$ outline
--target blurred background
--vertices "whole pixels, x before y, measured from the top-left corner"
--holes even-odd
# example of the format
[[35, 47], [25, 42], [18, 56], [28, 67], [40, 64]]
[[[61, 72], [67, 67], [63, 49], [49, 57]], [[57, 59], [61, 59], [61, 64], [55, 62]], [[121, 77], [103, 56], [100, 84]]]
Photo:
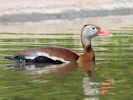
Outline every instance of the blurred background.
[[[131, 80], [133, 76], [133, 0], [0, 0], [0, 81], [0, 100], [45, 100], [66, 100], [131, 100], [133, 95], [133, 80]], [[80, 39], [80, 35], [81, 29], [85, 24], [96, 24], [102, 27], [109, 32], [113, 33], [113, 36], [109, 38], [104, 38], [96, 37], [92, 42], [93, 48], [95, 52], [96, 58], [96, 67], [92, 61], [82, 64], [88, 66], [86, 67], [74, 65], [63, 65], [47, 66], [39, 64], [16, 64], [15, 62], [11, 61], [5, 59], [5, 56], [10, 56], [15, 54], [20, 50], [31, 48], [47, 46], [58, 46], [67, 48], [80, 55], [83, 51], [82, 45]], [[80, 81], [86, 79], [84, 73], [89, 72], [90, 74], [87, 81]]]
[[132, 29], [133, 23], [133, 0], [0, 0], [0, 32], [6, 32], [33, 33], [53, 33], [62, 32], [66, 33], [70, 32], [79, 33], [81, 29], [82, 26], [89, 23], [96, 24], [103, 27], [108, 30], [128, 29]]

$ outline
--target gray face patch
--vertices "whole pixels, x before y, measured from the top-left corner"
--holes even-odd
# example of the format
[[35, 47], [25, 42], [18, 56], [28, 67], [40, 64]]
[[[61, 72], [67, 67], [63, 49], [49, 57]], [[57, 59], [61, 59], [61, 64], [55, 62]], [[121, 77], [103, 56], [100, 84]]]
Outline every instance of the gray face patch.
[[90, 44], [91, 39], [95, 36], [97, 35], [98, 31], [97, 26], [89, 24], [89, 25], [84, 26], [84, 28], [82, 30], [81, 38], [84, 45], [86, 45]]

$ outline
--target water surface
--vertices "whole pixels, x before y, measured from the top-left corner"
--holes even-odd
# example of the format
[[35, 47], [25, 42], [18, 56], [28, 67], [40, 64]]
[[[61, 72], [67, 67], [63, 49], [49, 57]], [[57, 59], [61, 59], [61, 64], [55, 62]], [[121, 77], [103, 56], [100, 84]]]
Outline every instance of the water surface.
[[[66, 65], [58, 66], [57, 65], [53, 66], [33, 65], [25, 65], [27, 66], [19, 65], [15, 65], [15, 62], [4, 59], [4, 56], [15, 54], [19, 50], [27, 48], [37, 47], [44, 46], [59, 46], [67, 48], [79, 54], [82, 53], [82, 48], [78, 35], [72, 34], [45, 34], [41, 36], [45, 38], [35, 38], [35, 35], [33, 36], [34, 38], [22, 38], [0, 39], [0, 97], [1, 100], [95, 100], [132, 100], [133, 90], [132, 91], [133, 83], [132, 79], [133, 71], [132, 65], [133, 65], [132, 59], [133, 57], [132, 50], [133, 52], [133, 32], [122, 34], [118, 31], [116, 34], [114, 30], [113, 37], [105, 38], [96, 37], [92, 43], [95, 51], [96, 57], [96, 65], [88, 63], [88, 69], [90, 65], [96, 66], [92, 68], [94, 71], [90, 73], [87, 83], [86, 81], [85, 72], [84, 68], [79, 67], [75, 64]], [[84, 92], [88, 90], [88, 93]]]

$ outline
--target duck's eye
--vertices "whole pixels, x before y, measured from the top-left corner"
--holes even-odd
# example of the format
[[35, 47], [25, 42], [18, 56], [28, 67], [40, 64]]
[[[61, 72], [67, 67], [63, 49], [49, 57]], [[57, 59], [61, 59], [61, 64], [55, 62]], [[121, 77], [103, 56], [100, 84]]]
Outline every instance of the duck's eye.
[[91, 28], [94, 30], [96, 28]]

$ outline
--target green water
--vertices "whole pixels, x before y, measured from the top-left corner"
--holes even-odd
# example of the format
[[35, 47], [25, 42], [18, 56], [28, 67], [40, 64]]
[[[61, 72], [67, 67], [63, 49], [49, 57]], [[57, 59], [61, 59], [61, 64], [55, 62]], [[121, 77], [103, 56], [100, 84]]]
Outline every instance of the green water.
[[[0, 95], [0, 100], [84, 100], [84, 98], [88, 98], [85, 100], [132, 100], [133, 92], [133, 82], [132, 78], [133, 74], [133, 61], [132, 63], [133, 57], [133, 32], [124, 34], [116, 33], [111, 37], [107, 38], [103, 38], [97, 37], [93, 40], [92, 44], [95, 51], [96, 57], [96, 66], [95, 70], [92, 74], [92, 81], [99, 84], [107, 80], [114, 80], [108, 87], [104, 87], [109, 91], [104, 94], [98, 94], [86, 96], [84, 94], [82, 86], [83, 86], [82, 80], [84, 76], [84, 72], [82, 68], [70, 66], [73, 68], [69, 68], [69, 70], [58, 73], [55, 72], [56, 68], [51, 74], [44, 73], [46, 72], [36, 73], [32, 72], [33, 70], [28, 70], [19, 68], [15, 68], [12, 66], [16, 63], [11, 61], [4, 59], [4, 56], [15, 54], [19, 50], [27, 48], [37, 47], [44, 46], [59, 46], [68, 48], [73, 51], [79, 54], [82, 53], [82, 48], [78, 35], [72, 34], [56, 34], [56, 38], [54, 34], [46, 34], [41, 36], [45, 38], [37, 38], [15, 39], [0, 39]], [[100, 90], [101, 86], [93, 86], [94, 89]], [[38, 68], [40, 69], [35, 70], [37, 72], [43, 71], [43, 68]]]

